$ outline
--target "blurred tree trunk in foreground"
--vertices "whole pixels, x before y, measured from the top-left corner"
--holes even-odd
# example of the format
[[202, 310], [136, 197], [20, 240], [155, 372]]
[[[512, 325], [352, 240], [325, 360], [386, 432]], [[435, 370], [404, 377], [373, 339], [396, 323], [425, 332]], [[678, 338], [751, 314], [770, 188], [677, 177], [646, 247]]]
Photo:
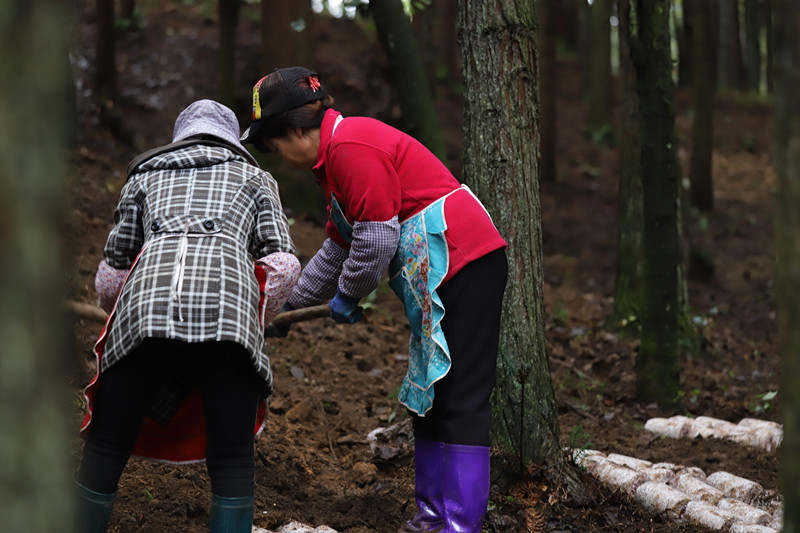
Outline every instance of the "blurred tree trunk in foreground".
[[776, 291], [779, 315], [780, 347], [782, 361], [780, 394], [784, 427], [784, 436], [780, 451], [780, 486], [784, 501], [784, 533], [800, 533], [800, 453], [800, 388], [797, 383], [800, 372], [800, 209], [800, 100], [797, 96], [797, 89], [800, 84], [800, 12], [792, 0], [775, 0], [774, 5], [775, 42], [774, 153], [778, 177], [776, 235], [777, 260], [776, 267]]
[[371, 0], [370, 8], [373, 15], [379, 38], [386, 54], [393, 85], [400, 102], [403, 119], [403, 129], [421, 142], [446, 164], [446, 154], [444, 141], [431, 94], [410, 22], [403, 9], [401, 0]]
[[[693, 65], [692, 56], [694, 48], [693, 42], [694, 34], [692, 11], [695, 0], [682, 0], [682, 25], [677, 27], [677, 38], [679, 50], [678, 81], [680, 87], [689, 87], [692, 83], [692, 75]], [[716, 51], [716, 41], [712, 45], [712, 50]], [[704, 4], [707, 0], [699, 0]]]
[[682, 313], [681, 248], [679, 224], [679, 172], [675, 131], [675, 86], [671, 76], [672, 68], [669, 25], [669, 0], [635, 0], [635, 14], [630, 17], [629, 44], [636, 72], [641, 126], [641, 166], [648, 171], [643, 173], [644, 217], [644, 279], [641, 345], [636, 359], [637, 395], [644, 402], [656, 401], [665, 411], [677, 408], [679, 384], [679, 347]]
[[617, 265], [613, 311], [609, 321], [613, 327], [626, 328], [633, 322], [640, 320], [643, 266], [642, 246], [643, 224], [643, 203], [639, 107], [636, 85], [636, 75], [629, 48], [630, 16], [629, 0], [617, 0], [620, 36], [619, 49], [621, 87], [622, 92], [618, 109], [618, 130], [620, 167], [617, 220]]
[[313, 14], [310, 1], [302, 0], [261, 0], [262, 51], [261, 64], [263, 75], [270, 73], [273, 69], [300, 65], [313, 69], [320, 68], [313, 62], [312, 51], [313, 41], [312, 36]]
[[67, 390], [69, 354], [64, 317], [61, 311], [63, 272], [59, 239], [63, 210], [68, 87], [67, 32], [71, 25], [69, 5], [61, 0], [4, 0], [0, 14], [0, 119], [5, 134], [0, 139], [0, 337], [3, 341], [0, 381], [0, 531], [34, 533], [72, 531], [74, 494], [69, 426], [74, 422], [74, 396]]
[[497, 443], [516, 454], [522, 466], [534, 463], [556, 467], [561, 464], [557, 412], [546, 350], [543, 322], [541, 221], [537, 159], [538, 136], [537, 61], [534, 3], [526, 0], [460, 0], [458, 29], [464, 85], [464, 178], [487, 207], [501, 233], [508, 240], [509, 280], [505, 294], [495, 390], [492, 398], [493, 432]]
[[747, 78], [747, 87], [750, 92], [759, 92], [761, 74], [761, 54], [760, 45], [761, 23], [761, 8], [759, 0], [745, 0], [745, 52], [745, 62]]
[[592, 132], [611, 123], [611, 69], [610, 56], [611, 52], [610, 39], [610, 19], [612, 4], [612, 0], [595, 0], [590, 8], [591, 30], [591, 52], [589, 65], [584, 65], [590, 72], [590, 84], [588, 98], [588, 127]]
[[693, 16], [695, 30], [693, 56], [694, 71], [693, 96], [692, 148], [690, 164], [691, 195], [692, 205], [703, 211], [712, 211], [714, 206], [712, 167], [714, 99], [716, 82], [715, 33], [715, 10], [713, 4], [701, 1], [695, 3]]
[[541, 109], [541, 138], [540, 167], [541, 181], [555, 182], [557, 178], [556, 157], [556, 141], [557, 133], [556, 110], [556, 73], [555, 34], [554, 19], [556, 4], [556, 0], [539, 0], [539, 30], [541, 57], [539, 65], [539, 74]]
[[744, 70], [739, 32], [739, 19], [738, 0], [719, 0], [719, 20], [718, 75], [718, 83], [721, 88], [740, 90], [744, 88]]
[[236, 38], [240, 6], [240, 0], [218, 0], [219, 44], [220, 85], [219, 89], [220, 101], [231, 108], [235, 108], [236, 90], [235, 76], [236, 70]]
[[117, 93], [117, 80], [115, 50], [115, 17], [114, 0], [96, 0], [96, 23], [97, 27], [96, 48], [96, 75], [95, 80], [97, 99], [102, 105], [108, 105], [109, 102], [113, 103], [116, 99]]

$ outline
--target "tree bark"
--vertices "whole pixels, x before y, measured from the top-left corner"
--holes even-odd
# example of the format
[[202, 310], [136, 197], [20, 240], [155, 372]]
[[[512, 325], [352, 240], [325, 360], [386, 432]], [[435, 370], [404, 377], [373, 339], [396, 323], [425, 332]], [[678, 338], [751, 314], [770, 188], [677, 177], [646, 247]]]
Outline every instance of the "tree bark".
[[693, 54], [694, 58], [694, 71], [693, 102], [694, 114], [692, 128], [692, 148], [690, 164], [691, 195], [692, 205], [703, 211], [713, 211], [714, 203], [712, 168], [713, 138], [713, 125], [716, 65], [714, 48], [715, 38], [715, 15], [712, 4], [701, 1], [694, 5], [694, 16], [696, 32]]
[[539, 28], [541, 59], [539, 66], [539, 73], [541, 108], [541, 134], [542, 140], [541, 144], [540, 165], [542, 181], [553, 183], [557, 177], [556, 160], [555, 156], [556, 150], [557, 125], [556, 118], [556, 78], [555, 35], [554, 19], [555, 5], [554, 0], [539, 0]]
[[612, 0], [595, 0], [590, 10], [591, 28], [591, 59], [588, 68], [590, 72], [590, 84], [588, 98], [588, 126], [591, 131], [608, 125], [611, 120], [611, 114], [610, 105], [611, 101], [610, 24], [609, 20], [611, 14]]
[[629, 48], [630, 12], [629, 0], [618, 0], [620, 41], [619, 45], [620, 73], [622, 91], [618, 112], [618, 129], [620, 165], [617, 230], [617, 265], [613, 311], [609, 321], [615, 326], [625, 328], [640, 319], [642, 292], [643, 258], [642, 254], [643, 216], [643, 204], [639, 104], [636, 89], [636, 75]]
[[235, 76], [236, 70], [236, 39], [240, 5], [240, 0], [218, 0], [219, 37], [219, 52], [220, 82], [219, 93], [220, 101], [231, 108], [235, 108], [236, 90]]
[[0, 102], [0, 123], [8, 134], [0, 138], [0, 287], [0, 336], [3, 340], [0, 391], [0, 526], [0, 530], [29, 532], [72, 531], [74, 495], [70, 438], [74, 433], [74, 397], [66, 387], [71, 371], [68, 361], [68, 335], [61, 306], [64, 272], [60, 242], [65, 191], [65, 144], [68, 133], [68, 61], [67, 31], [72, 27], [70, 4], [61, 0], [4, 0], [0, 15]]
[[741, 44], [739, 36], [739, 19], [738, 0], [719, 0], [719, 17], [718, 78], [718, 83], [721, 88], [740, 90], [744, 88], [744, 68], [742, 60]]
[[636, 0], [636, 9], [631, 21], [629, 44], [636, 69], [641, 125], [641, 166], [648, 171], [643, 174], [644, 216], [644, 285], [641, 345], [636, 359], [637, 395], [644, 402], [656, 401], [664, 410], [676, 409], [679, 386], [679, 369], [678, 365], [681, 313], [681, 252], [679, 222], [679, 169], [676, 155], [677, 143], [675, 133], [675, 87], [671, 77], [672, 63], [670, 51], [669, 0]]
[[311, 46], [313, 45], [313, 14], [310, 1], [286, 0], [261, 0], [262, 14], [262, 54], [261, 63], [262, 71], [265, 75], [277, 68], [287, 67], [300, 65], [312, 68]]
[[[683, 88], [691, 86], [693, 65], [692, 56], [694, 48], [693, 42], [694, 34], [692, 15], [692, 10], [695, 0], [682, 0], [682, 23], [678, 31], [679, 60], [678, 69], [679, 86]], [[700, 2], [706, 2], [706, 0], [700, 0]]]
[[441, 160], [446, 163], [446, 153], [443, 137], [422, 62], [409, 20], [404, 11], [400, 0], [373, 0], [370, 4], [379, 37], [387, 57], [392, 78], [399, 99], [403, 117], [403, 129], [421, 142]]
[[517, 456], [521, 467], [533, 462], [553, 466], [561, 465], [557, 413], [546, 350], [543, 322], [541, 218], [537, 165], [538, 135], [537, 62], [534, 3], [523, 0], [460, 0], [458, 30], [464, 84], [464, 178], [486, 205], [500, 231], [508, 241], [509, 281], [505, 295], [495, 391], [493, 397], [493, 432], [496, 442]]
[[95, 82], [98, 101], [105, 105], [116, 100], [117, 92], [117, 80], [115, 50], [115, 19], [114, 0], [96, 0], [96, 22], [97, 26], [96, 49], [96, 71]]
[[797, 97], [797, 88], [800, 81], [800, 15], [794, 2], [789, 0], [773, 1], [775, 33], [774, 152], [778, 180], [776, 234], [777, 261], [776, 266], [776, 289], [779, 323], [779, 343], [782, 360], [780, 395], [784, 427], [784, 434], [780, 452], [779, 482], [784, 500], [783, 533], [800, 533], [800, 469], [800, 454], [796, 453], [800, 446], [800, 389], [797, 382], [800, 375], [800, 245], [800, 211], [797, 207], [800, 200], [800, 101]]
[[745, 62], [747, 78], [747, 87], [750, 92], [758, 92], [760, 87], [761, 63], [760, 38], [761, 28], [761, 18], [759, 0], [745, 0], [745, 48], [746, 52], [745, 57]]

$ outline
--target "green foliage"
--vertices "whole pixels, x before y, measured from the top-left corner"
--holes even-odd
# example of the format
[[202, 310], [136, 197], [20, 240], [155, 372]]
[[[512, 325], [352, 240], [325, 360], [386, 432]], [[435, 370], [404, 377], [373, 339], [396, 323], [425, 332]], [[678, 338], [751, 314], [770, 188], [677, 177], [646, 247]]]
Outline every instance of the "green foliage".
[[616, 147], [617, 143], [613, 127], [610, 123], [605, 123], [595, 128], [587, 128], [584, 133], [587, 139], [589, 139], [593, 144], [612, 149]]
[[591, 447], [591, 435], [585, 431], [582, 425], [576, 425], [571, 429], [568, 442], [568, 448], [571, 450], [578, 450], [578, 455]]
[[770, 391], [763, 394], [759, 394], [755, 396], [754, 400], [747, 405], [748, 410], [757, 414], [761, 414], [771, 410], [773, 407], [773, 402], [779, 391]]
[[558, 324], [562, 326], [566, 326], [568, 322], [569, 314], [567, 308], [563, 302], [559, 302], [553, 316], [554, 321]]

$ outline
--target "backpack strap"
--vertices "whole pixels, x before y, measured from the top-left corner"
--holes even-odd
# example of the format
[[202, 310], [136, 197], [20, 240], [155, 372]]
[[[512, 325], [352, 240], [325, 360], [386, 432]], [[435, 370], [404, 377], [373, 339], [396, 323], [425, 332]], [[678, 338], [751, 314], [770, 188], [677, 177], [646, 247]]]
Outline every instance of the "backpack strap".
[[229, 143], [206, 136], [197, 136], [157, 147], [146, 151], [138, 155], [128, 164], [126, 172], [126, 181], [131, 176], [142, 163], [154, 157], [190, 146], [199, 145], [216, 146], [228, 149], [245, 158], [251, 165], [258, 166], [257, 162], [249, 152]]

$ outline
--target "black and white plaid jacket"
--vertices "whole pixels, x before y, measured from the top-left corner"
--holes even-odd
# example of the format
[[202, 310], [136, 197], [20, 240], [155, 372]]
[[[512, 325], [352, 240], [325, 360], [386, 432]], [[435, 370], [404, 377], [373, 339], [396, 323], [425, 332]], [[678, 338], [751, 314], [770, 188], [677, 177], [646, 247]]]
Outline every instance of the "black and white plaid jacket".
[[256, 369], [270, 387], [272, 379], [259, 317], [259, 287], [254, 274], [254, 259], [276, 252], [295, 252], [280, 201], [277, 184], [270, 174], [251, 164], [238, 151], [219, 145], [201, 143], [160, 154], [148, 159], [134, 169], [123, 189], [114, 217], [115, 224], [105, 246], [105, 259], [113, 268], [133, 268], [120, 294], [102, 360], [102, 371], [113, 365], [148, 337], [177, 339], [188, 342], [235, 341], [251, 352]]

